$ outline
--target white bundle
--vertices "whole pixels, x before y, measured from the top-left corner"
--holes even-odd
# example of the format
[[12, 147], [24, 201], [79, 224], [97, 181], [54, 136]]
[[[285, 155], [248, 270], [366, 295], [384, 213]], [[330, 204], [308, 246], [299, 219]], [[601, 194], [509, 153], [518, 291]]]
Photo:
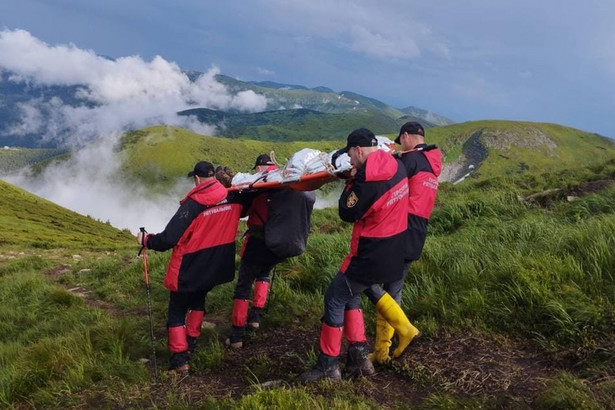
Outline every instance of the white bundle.
[[[335, 164], [332, 163], [333, 156], [337, 150], [326, 153], [315, 149], [305, 148], [292, 155], [282, 170], [278, 169], [267, 172], [261, 172], [253, 174], [247, 173], [237, 173], [232, 180], [232, 185], [248, 185], [258, 182], [272, 181], [285, 182], [295, 181], [304, 175], [325, 171], [333, 173], [346, 171], [352, 168], [350, 162], [350, 158], [347, 153], [343, 153], [335, 159]], [[378, 148], [387, 152], [393, 152], [395, 149], [395, 143], [386, 137], [377, 136], [378, 144]]]
[[378, 142], [378, 148], [385, 151], [386, 152], [394, 152], [396, 149], [396, 144], [392, 141], [386, 137], [382, 136], [376, 136], [376, 138]]
[[349, 155], [347, 153], [343, 153], [335, 159], [335, 164], [333, 164], [333, 155], [338, 151], [336, 150], [328, 153], [328, 162], [334, 167], [336, 171], [340, 171], [342, 172], [352, 168]]
[[285, 179], [283, 176], [282, 170], [278, 169], [277, 169], [266, 172], [260, 174], [263, 176], [262, 181], [276, 181], [280, 182], [284, 180]]
[[255, 182], [258, 178], [260, 173], [255, 174], [237, 172], [232, 179], [232, 185], [247, 185]]
[[232, 185], [249, 185], [257, 182], [276, 181], [280, 182], [284, 180], [281, 169], [276, 169], [271, 171], [259, 172], [253, 174], [240, 172], [235, 175], [232, 180]]
[[327, 154], [315, 149], [304, 148], [300, 150], [291, 157], [284, 168], [283, 172], [284, 180], [290, 181], [295, 180], [304, 175], [324, 171], [330, 168], [330, 162], [327, 157]]

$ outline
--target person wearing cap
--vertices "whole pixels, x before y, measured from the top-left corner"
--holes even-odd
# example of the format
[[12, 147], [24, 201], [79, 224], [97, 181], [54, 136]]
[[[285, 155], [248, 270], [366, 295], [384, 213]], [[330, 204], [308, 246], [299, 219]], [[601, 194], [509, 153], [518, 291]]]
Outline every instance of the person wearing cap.
[[[246, 327], [251, 330], [256, 330], [260, 327], [260, 323], [267, 300], [270, 284], [270, 274], [276, 265], [284, 260], [275, 255], [267, 246], [264, 237], [264, 227], [268, 220], [270, 196], [271, 192], [263, 192], [252, 197], [251, 203], [248, 210], [247, 231], [244, 235], [244, 239], [240, 253], [241, 259], [234, 295], [231, 332], [225, 343], [232, 348], [242, 348]], [[268, 154], [261, 154], [256, 159], [253, 170], [265, 174], [278, 168]], [[250, 298], [253, 294], [251, 309], [250, 305]]]
[[[424, 139], [425, 131], [422, 125], [417, 122], [406, 122], [401, 128], [395, 142], [401, 145], [402, 151], [400, 158], [406, 170], [409, 189], [406, 239], [406, 245], [404, 251], [404, 263], [400, 279], [383, 286], [390, 296], [382, 299], [390, 304], [394, 302], [401, 305], [403, 285], [411, 263], [420, 257], [426, 238], [428, 221], [435, 203], [438, 186], [438, 177], [441, 172], [441, 151], [434, 146], [427, 146]], [[392, 337], [396, 330], [391, 325], [382, 315], [378, 314], [376, 324], [376, 336], [374, 346], [374, 351], [369, 358], [375, 363], [388, 363], [391, 359], [389, 353]], [[413, 325], [410, 334], [405, 337], [404, 343], [410, 343], [414, 337], [420, 333]], [[370, 299], [379, 293], [379, 289], [369, 289], [365, 292]], [[400, 335], [400, 344], [403, 339]]]
[[172, 254], [165, 274], [164, 285], [170, 292], [167, 327], [168, 331], [168, 346], [170, 353], [170, 369], [188, 373], [189, 367], [190, 353], [195, 347], [203, 321], [206, 295], [214, 286], [234, 280], [235, 267], [235, 239], [242, 210], [242, 205], [238, 200], [230, 201], [227, 197], [227, 190], [214, 176], [215, 171], [212, 164], [201, 160], [187, 176], [193, 179], [194, 186], [180, 202], [180, 207], [161, 233], [144, 235], [141, 231], [137, 236], [137, 242], [146, 248], [158, 251], [165, 251], [172, 248]]
[[[400, 161], [377, 147], [377, 141], [373, 133], [364, 127], [349, 133], [345, 147], [340, 151], [348, 154], [356, 172], [348, 181], [339, 199], [339, 215], [342, 220], [353, 223], [350, 251], [343, 261], [338, 273], [332, 280], [326, 291], [324, 301], [324, 314], [321, 325], [319, 344], [319, 354], [316, 366], [299, 377], [299, 381], [308, 382], [326, 379], [339, 380], [341, 376], [338, 361], [343, 335], [349, 343], [345, 375], [349, 377], [373, 374], [374, 368], [368, 357], [363, 315], [360, 306], [360, 294], [372, 285], [392, 282], [400, 279], [404, 260], [402, 250], [405, 245], [405, 234], [407, 226], [407, 206], [408, 186], [405, 169]], [[391, 307], [387, 304], [383, 313], [390, 321], [402, 323], [405, 316], [400, 307], [395, 303]], [[383, 305], [372, 299], [378, 310]], [[388, 294], [381, 292], [380, 297]]]
[[277, 169], [277, 168], [271, 158], [268, 154], [260, 154], [256, 159], [254, 167], [251, 169], [256, 171], [257, 172], [269, 172], [269, 171]]

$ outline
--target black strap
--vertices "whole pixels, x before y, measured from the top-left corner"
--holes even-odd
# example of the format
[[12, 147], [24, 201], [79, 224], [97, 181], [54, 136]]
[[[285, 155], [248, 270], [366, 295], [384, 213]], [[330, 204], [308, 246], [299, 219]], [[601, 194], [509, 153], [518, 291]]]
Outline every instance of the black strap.
[[145, 235], [149, 234], [148, 233], [145, 229], [144, 227], [140, 227], [140, 232], [143, 233], [141, 241], [141, 245], [142, 245], [139, 251], [137, 256], [141, 256], [142, 252], [145, 248], [144, 241], [145, 243]]

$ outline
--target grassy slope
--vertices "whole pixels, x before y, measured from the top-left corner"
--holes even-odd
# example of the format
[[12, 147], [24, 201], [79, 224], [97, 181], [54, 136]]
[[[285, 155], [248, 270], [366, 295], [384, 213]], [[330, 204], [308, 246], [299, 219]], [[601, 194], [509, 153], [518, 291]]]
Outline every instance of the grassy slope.
[[[466, 157], [471, 155], [469, 141], [474, 134], [482, 132], [482, 136], [477, 138], [479, 145], [487, 150], [487, 156], [478, 171], [480, 178], [486, 178], [501, 175], [510, 175], [528, 172], [545, 172], [603, 161], [615, 157], [615, 142], [607, 138], [575, 129], [554, 124], [526, 122], [500, 121], [474, 121], [454, 125], [439, 127], [427, 130], [427, 142], [439, 144], [445, 156], [445, 162], [449, 164], [461, 159], [462, 153]], [[536, 144], [538, 134], [542, 136], [537, 141], [552, 141], [556, 146], [550, 150], [548, 144]]]
[[[402, 359], [397, 366], [380, 372], [423, 397], [417, 401], [426, 408], [443, 406], [496, 407], [499, 399], [508, 404], [527, 399], [533, 408], [562, 408], [605, 405], [614, 392], [615, 356], [610, 352], [615, 302], [615, 261], [612, 232], [615, 228], [615, 186], [584, 197], [575, 202], [555, 201], [546, 208], [518, 201], [516, 196], [556, 187], [572, 189], [586, 181], [615, 178], [615, 161], [598, 167], [575, 169], [561, 174], [494, 179], [455, 186], [444, 184], [430, 227], [431, 233], [422, 259], [414, 265], [405, 290], [404, 307], [425, 336], [437, 345], [439, 332], [464, 333], [469, 329], [506, 340], [536, 340], [547, 358], [552, 353], [554, 365], [563, 372], [552, 373], [536, 397], [512, 396], [501, 390], [465, 395], [462, 379], [455, 381], [432, 369], [428, 358], [413, 357]], [[162, 386], [150, 387], [147, 370], [138, 360], [149, 356], [149, 338], [141, 265], [126, 253], [84, 260], [78, 263], [31, 257], [11, 262], [0, 261], [0, 294], [5, 303], [0, 322], [0, 404], [30, 403], [34, 407], [146, 407], [153, 402], [161, 406], [191, 408], [196, 406], [253, 408], [268, 405], [331, 408], [378, 407], [369, 393], [389, 388], [378, 378], [363, 391], [360, 382], [306, 389], [295, 385], [265, 391], [257, 385], [233, 399], [216, 384], [217, 377], [228, 378], [244, 386], [280, 377], [288, 379], [312, 365], [323, 293], [346, 251], [351, 228], [337, 218], [335, 208], [315, 212], [313, 230], [306, 254], [280, 264], [263, 332], [272, 331], [277, 345], [285, 345], [287, 336], [293, 336], [284, 356], [267, 355], [273, 347], [264, 342], [264, 349], [247, 356], [224, 350], [219, 341], [229, 323], [233, 284], [222, 285], [208, 298], [208, 317], [224, 327], [203, 332], [203, 340], [193, 362], [193, 375], [184, 390], [172, 376], [164, 375]], [[159, 363], [162, 368], [168, 360], [164, 328], [167, 293], [160, 285], [170, 253], [149, 253]], [[369, 336], [373, 336], [374, 308], [364, 304]], [[65, 289], [79, 286], [92, 292], [87, 302]], [[409, 407], [408, 401], [383, 401], [381, 405]], [[22, 199], [14, 195], [13, 203], [32, 202], [26, 193]], [[60, 233], [48, 245], [64, 246]], [[41, 223], [30, 215], [21, 224]], [[582, 359], [568, 352], [583, 351]], [[227, 360], [237, 364], [231, 369], [225, 366]], [[469, 369], [472, 363], [461, 363], [462, 369]], [[191, 395], [194, 390], [213, 393]], [[304, 339], [298, 350], [296, 338]], [[61, 268], [64, 273], [49, 276]]]
[[156, 126], [126, 134], [123, 139], [121, 148], [126, 156], [125, 161], [125, 169], [128, 174], [153, 184], [163, 184], [172, 182], [175, 178], [184, 176], [192, 167], [196, 161], [205, 160], [212, 162], [216, 165], [230, 166], [233, 170], [246, 172], [253, 167], [257, 154], [274, 152], [276, 160], [283, 165], [292, 154], [303, 148], [313, 148], [328, 152], [338, 148], [343, 145], [344, 141], [335, 141], [305, 142], [297, 141], [285, 143], [278, 143], [248, 140], [235, 140], [219, 137], [203, 136], [180, 128], [163, 126]]
[[[369, 392], [387, 387], [377, 383], [364, 392], [351, 382], [332, 389], [284, 387], [230, 398], [230, 391], [222, 392], [209, 375], [234, 372], [244, 385], [280, 377], [288, 378], [313, 364], [313, 351], [289, 347], [290, 355], [267, 357], [267, 349], [239, 361], [238, 367], [225, 370], [224, 362], [238, 355], [224, 350], [218, 339], [227, 329], [204, 330], [203, 341], [193, 363], [195, 387], [179, 391], [175, 380], [165, 375], [162, 387], [150, 388], [147, 370], [138, 360], [149, 356], [149, 337], [141, 266], [134, 258], [132, 238], [108, 226], [77, 215], [2, 183], [2, 226], [8, 226], [9, 235], [0, 242], [0, 297], [5, 307], [0, 314], [0, 404], [42, 407], [146, 407], [155, 404], [189, 409], [195, 406], [256, 408], [269, 405], [328, 408], [375, 407]], [[414, 264], [405, 290], [404, 307], [429, 341], [438, 342], [438, 332], [463, 333], [470, 329], [503, 338], [535, 340], [545, 354], [564, 357], [555, 364], [564, 372], [551, 377], [538, 397], [530, 398], [536, 408], [598, 407], [609, 403], [615, 391], [615, 358], [613, 351], [615, 296], [613, 236], [615, 229], [615, 190], [613, 186], [570, 203], [558, 200], [544, 207], [519, 201], [517, 197], [552, 188], [576, 189], [585, 181], [615, 178], [615, 161], [598, 166], [579, 168], [560, 173], [494, 178], [457, 185], [443, 184], [430, 227], [430, 235], [422, 259]], [[314, 346], [324, 290], [347, 250], [351, 228], [337, 219], [335, 208], [315, 212], [313, 230], [306, 254], [281, 264], [264, 330], [274, 330], [276, 345], [286, 343], [285, 334], [307, 335]], [[205, 137], [157, 126], [151, 136], [135, 134], [126, 137], [128, 164], [139, 164], [139, 154], [150, 158], [140, 166], [162, 162], [167, 176], [183, 175], [186, 166], [175, 163], [194, 163], [208, 147], [210, 155], [231, 150], [224, 161], [236, 161], [239, 170], [251, 167], [254, 153], [264, 148], [259, 142], [237, 155], [235, 142]], [[424, 406], [457, 407], [493, 407], [493, 394], [508, 395], [504, 390], [468, 396], [453, 380], [434, 385], [428, 360], [416, 368], [405, 358], [396, 367], [382, 372], [400, 377], [399, 386], [420, 390]], [[167, 293], [161, 285], [169, 253], [149, 253], [157, 349], [161, 368], [168, 361], [164, 328]], [[233, 285], [226, 284], [210, 293], [207, 313], [228, 326]], [[80, 249], [84, 258], [80, 262], [29, 255], [29, 247]], [[101, 245], [121, 252], [101, 257], [81, 250]], [[369, 337], [373, 337], [374, 311], [369, 304], [364, 305]], [[17, 245], [27, 253], [22, 259], [4, 259]], [[92, 292], [87, 300], [66, 289], [82, 287]], [[294, 363], [289, 372], [275, 372], [284, 363]], [[189, 395], [193, 390], [219, 393], [213, 398], [207, 394]], [[388, 406], [408, 407], [408, 402], [385, 402]], [[33, 241], [40, 229], [45, 235]], [[101, 235], [90, 243], [89, 235]]]
[[126, 244], [131, 235], [116, 229], [110, 226], [68, 210], [0, 180], [0, 224], [3, 228], [0, 232], [0, 244], [23, 247], [53, 248], [60, 247], [105, 249], [115, 247], [120, 244]]
[[[443, 150], [445, 164], [452, 169], [458, 168], [457, 175], [467, 173], [467, 164], [479, 165], [471, 176], [482, 179], [497, 176], [545, 172], [603, 161], [615, 157], [615, 143], [610, 139], [575, 129], [554, 124], [506, 121], [477, 121], [427, 129], [427, 143], [435, 143]], [[329, 152], [343, 145], [346, 133], [357, 125], [351, 121], [345, 124], [337, 139], [315, 140], [314, 135], [322, 133], [332, 136], [330, 125], [323, 129], [310, 125], [309, 121], [300, 127], [299, 135], [305, 136], [306, 141], [273, 142], [267, 141], [270, 135], [281, 132], [275, 124], [250, 124], [250, 139], [203, 136], [177, 127], [157, 126], [126, 133], [120, 150], [125, 156], [125, 171], [130, 175], [153, 185], [169, 186], [175, 178], [179, 177], [198, 160], [210, 160], [216, 164], [227, 165], [235, 170], [247, 171], [252, 167], [254, 158], [259, 153], [275, 151], [278, 162], [282, 164], [296, 151], [307, 147]], [[44, 167], [46, 159], [36, 157], [36, 152], [28, 150], [26, 162]], [[389, 133], [391, 140], [397, 135]], [[281, 139], [286, 137], [283, 131]]]
[[[484, 157], [473, 177], [479, 178], [544, 172], [594, 163], [615, 157], [615, 144], [612, 140], [568, 127], [551, 124], [504, 121], [478, 121], [428, 129], [426, 142], [438, 144], [443, 150], [445, 163], [451, 165], [457, 163], [461, 164], [466, 160], [483, 152]], [[297, 141], [282, 143], [203, 136], [175, 127], [156, 126], [129, 133], [124, 137], [122, 149], [128, 157], [126, 163], [128, 173], [152, 183], [163, 183], [181, 175], [197, 160], [209, 160], [217, 164], [229, 165], [235, 170], [249, 170], [257, 153], [275, 151], [278, 162], [282, 164], [295, 152], [302, 148], [314, 148], [328, 152], [343, 145], [344, 137], [337, 141]], [[390, 134], [392, 140], [396, 135]]]

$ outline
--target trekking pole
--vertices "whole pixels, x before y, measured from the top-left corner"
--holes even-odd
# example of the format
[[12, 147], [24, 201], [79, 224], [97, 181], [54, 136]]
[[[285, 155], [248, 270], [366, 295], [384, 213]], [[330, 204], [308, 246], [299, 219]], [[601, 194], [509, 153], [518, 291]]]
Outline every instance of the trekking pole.
[[265, 308], [266, 311], [268, 311], [269, 307], [273, 301], [274, 299], [273, 285], [276, 274], [276, 266], [274, 266], [272, 270], [270, 282], [269, 298], [269, 302], [267, 304]]
[[[145, 245], [143, 244], [139, 252], [138, 255], [142, 256], [144, 271], [146, 289], [147, 303], [147, 307], [149, 319], [150, 327], [150, 337], [152, 348], [152, 353], [156, 383], [159, 383], [159, 376], [157, 364], [155, 345], [155, 340], [153, 323], [152, 312], [151, 293], [149, 281], [149, 277], [147, 261], [147, 256], [146, 249]], [[140, 227], [140, 231], [143, 235], [143, 238], [147, 233], [144, 227]], [[144, 239], [141, 240], [144, 243]]]

